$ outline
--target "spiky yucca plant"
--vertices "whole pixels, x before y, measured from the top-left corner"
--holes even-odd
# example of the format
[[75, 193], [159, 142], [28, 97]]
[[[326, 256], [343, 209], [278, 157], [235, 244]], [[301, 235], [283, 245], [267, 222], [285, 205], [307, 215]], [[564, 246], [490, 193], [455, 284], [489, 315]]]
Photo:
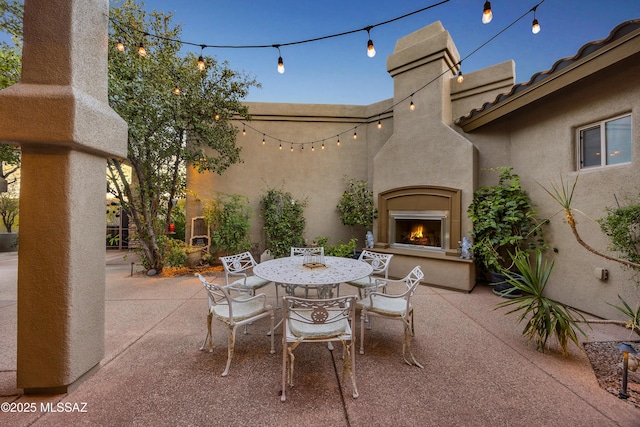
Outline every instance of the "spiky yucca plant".
[[545, 260], [542, 250], [536, 250], [534, 255], [530, 256], [525, 251], [517, 251], [515, 255], [510, 255], [519, 273], [507, 270], [503, 270], [509, 284], [521, 291], [522, 295], [499, 303], [495, 308], [514, 307], [505, 314], [520, 312], [518, 323], [526, 322], [522, 334], [530, 340], [535, 340], [537, 349], [544, 352], [547, 347], [547, 342], [550, 337], [555, 337], [561, 349], [563, 355], [568, 355], [568, 346], [571, 341], [580, 348], [577, 332], [585, 336], [585, 332], [579, 327], [578, 322], [585, 322], [584, 318], [580, 313], [568, 306], [542, 295], [554, 266], [554, 261]]

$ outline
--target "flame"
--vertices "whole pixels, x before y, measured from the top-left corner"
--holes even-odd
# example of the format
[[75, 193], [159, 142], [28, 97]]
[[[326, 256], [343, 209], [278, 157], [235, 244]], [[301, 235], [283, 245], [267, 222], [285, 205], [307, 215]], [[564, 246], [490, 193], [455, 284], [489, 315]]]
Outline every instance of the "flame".
[[410, 234], [410, 240], [422, 239], [424, 237], [423, 233], [424, 229], [422, 225], [418, 225], [413, 228], [413, 229]]

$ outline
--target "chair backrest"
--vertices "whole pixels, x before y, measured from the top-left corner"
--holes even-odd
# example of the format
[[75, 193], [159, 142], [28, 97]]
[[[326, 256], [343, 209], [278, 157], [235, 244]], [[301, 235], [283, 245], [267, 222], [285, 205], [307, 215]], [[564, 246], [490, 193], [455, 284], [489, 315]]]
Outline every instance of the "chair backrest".
[[410, 298], [413, 294], [420, 283], [424, 277], [424, 273], [422, 271], [420, 266], [415, 266], [409, 274], [402, 279], [404, 281], [408, 291], [408, 297]]
[[227, 273], [238, 273], [243, 272], [252, 268], [257, 264], [250, 252], [247, 251], [243, 253], [222, 257], [220, 258]]
[[291, 247], [290, 256], [308, 256], [313, 255], [320, 256], [324, 256], [324, 247]]
[[302, 338], [311, 340], [334, 339], [346, 335], [351, 335], [351, 326], [355, 321], [355, 304], [358, 298], [354, 295], [325, 299], [309, 299], [290, 296], [284, 296], [284, 319], [293, 334]]
[[359, 257], [359, 261], [365, 262], [371, 265], [373, 269], [372, 275], [381, 277], [388, 278], [388, 271], [390, 262], [394, 254], [386, 254], [378, 253], [366, 250], [363, 250]]
[[207, 291], [209, 302], [209, 307], [217, 305], [227, 305], [230, 307], [229, 311], [231, 317], [232, 316], [231, 309], [231, 305], [230, 303], [231, 297], [227, 291], [224, 287], [208, 281], [203, 276], [196, 272], [196, 277], [198, 277]]

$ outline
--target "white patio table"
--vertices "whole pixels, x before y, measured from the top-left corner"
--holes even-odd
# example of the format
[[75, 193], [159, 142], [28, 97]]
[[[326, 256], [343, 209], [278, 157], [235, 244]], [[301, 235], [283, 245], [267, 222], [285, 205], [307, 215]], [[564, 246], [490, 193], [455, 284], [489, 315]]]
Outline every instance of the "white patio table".
[[305, 257], [298, 256], [279, 258], [263, 262], [253, 268], [253, 273], [261, 278], [284, 285], [287, 294], [292, 295], [296, 287], [304, 287], [306, 297], [310, 288], [315, 288], [318, 292], [318, 297], [323, 298], [331, 297], [333, 289], [341, 283], [360, 279], [370, 275], [373, 270], [370, 264], [350, 258], [324, 256], [323, 266], [305, 266]]

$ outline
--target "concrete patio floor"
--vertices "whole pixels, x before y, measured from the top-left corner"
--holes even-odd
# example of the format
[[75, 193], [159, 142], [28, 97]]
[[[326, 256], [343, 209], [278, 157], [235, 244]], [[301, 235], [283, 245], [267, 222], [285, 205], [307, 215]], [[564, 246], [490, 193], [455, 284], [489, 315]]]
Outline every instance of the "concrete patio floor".
[[[372, 330], [365, 333], [365, 355], [356, 355], [356, 373], [360, 397], [353, 400], [349, 383], [340, 388], [341, 352], [339, 346], [331, 353], [324, 344], [302, 344], [296, 351], [295, 387], [287, 391], [287, 402], [281, 403], [279, 397], [282, 361], [280, 329], [276, 331], [276, 354], [269, 354], [268, 322], [265, 318], [249, 327], [247, 335], [239, 333], [229, 377], [220, 377], [226, 361], [226, 330], [214, 322], [214, 353], [198, 351], [206, 332], [206, 294], [196, 277], [187, 276], [173, 278], [130, 276], [131, 258], [123, 259], [123, 252], [106, 252], [106, 295], [105, 354], [99, 370], [68, 394], [51, 396], [24, 396], [16, 387], [16, 307], [17, 253], [0, 253], [0, 402], [17, 403], [12, 408], [36, 406], [35, 413], [0, 413], [0, 426], [44, 425], [48, 426], [87, 425], [362, 426], [640, 426], [640, 410], [600, 388], [586, 355], [574, 346], [567, 358], [554, 351], [541, 354], [521, 336], [521, 327], [503, 310], [493, 310], [500, 298], [492, 294], [488, 286], [478, 285], [470, 294], [421, 285], [414, 298], [416, 330], [413, 349], [424, 370], [404, 364], [402, 357], [402, 328], [401, 323], [375, 318]], [[618, 326], [594, 325], [585, 341], [629, 340], [629, 332]], [[85, 412], [51, 412], [59, 402], [62, 408], [81, 410]], [[271, 285], [264, 290], [275, 304], [275, 291]], [[343, 284], [341, 294], [348, 294], [353, 289]], [[221, 274], [211, 280], [224, 283]]]

